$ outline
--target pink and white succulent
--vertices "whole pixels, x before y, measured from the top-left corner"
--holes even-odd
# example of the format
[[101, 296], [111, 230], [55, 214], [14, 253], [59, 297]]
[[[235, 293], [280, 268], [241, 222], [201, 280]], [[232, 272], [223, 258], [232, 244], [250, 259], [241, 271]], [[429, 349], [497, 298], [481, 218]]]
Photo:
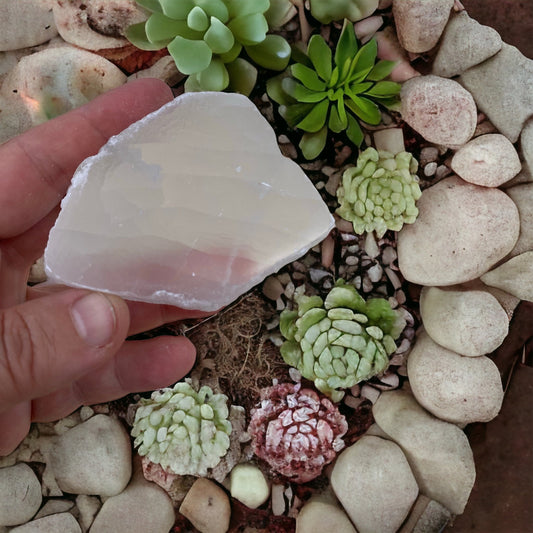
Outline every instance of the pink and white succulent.
[[345, 418], [328, 398], [308, 388], [301, 388], [300, 384], [285, 383], [263, 389], [261, 393], [261, 401], [259, 406], [252, 410], [252, 415], [248, 431], [252, 438], [252, 444], [255, 454], [269, 464], [272, 469], [292, 481], [303, 483], [311, 480], [320, 475], [324, 466], [331, 462], [345, 445], [342, 439], [348, 428]]

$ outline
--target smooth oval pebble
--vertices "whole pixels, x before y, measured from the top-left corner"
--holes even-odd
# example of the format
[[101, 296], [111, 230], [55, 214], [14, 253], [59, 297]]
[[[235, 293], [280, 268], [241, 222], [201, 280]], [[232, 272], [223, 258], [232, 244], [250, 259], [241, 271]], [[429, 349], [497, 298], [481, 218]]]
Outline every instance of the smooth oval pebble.
[[354, 444], [346, 449], [338, 456], [331, 475], [331, 485], [337, 497], [354, 524], [359, 533], [395, 533], [406, 517], [418, 494], [418, 487], [410, 467], [400, 447], [394, 443], [375, 436], [364, 436]]
[[521, 166], [518, 154], [513, 145], [503, 134], [486, 134], [473, 139], [461, 147], [454, 155], [451, 161], [451, 168], [463, 179], [471, 183], [487, 187], [497, 187], [510, 180], [520, 172]]
[[311, 500], [302, 507], [296, 518], [296, 529], [295, 533], [324, 533], [328, 532], [341, 533], [357, 533], [345, 512], [339, 507], [333, 503], [322, 501], [317, 501]]
[[50, 464], [58, 484], [63, 491], [75, 494], [86, 494], [108, 496], [112, 496], [121, 492], [129, 482], [132, 470], [131, 459], [131, 443], [129, 435], [119, 420], [105, 415], [95, 415], [87, 421], [72, 428], [57, 438], [55, 445], [52, 449], [50, 459]]
[[399, 233], [397, 247], [399, 267], [404, 277], [414, 283], [431, 286], [444, 286], [458, 284], [475, 279], [486, 272], [512, 250], [518, 238], [520, 227], [518, 209], [512, 200], [500, 189], [482, 187], [468, 183], [456, 177], [450, 177], [425, 190], [417, 204], [419, 211], [419, 216], [413, 224], [405, 225]]
[[18, 464], [0, 469], [0, 526], [11, 526], [24, 523], [31, 519], [37, 512], [41, 504], [42, 500], [41, 486], [37, 477], [31, 468], [23, 462]]
[[454, 514], [463, 513], [475, 480], [475, 468], [473, 455], [468, 439], [463, 431], [455, 425], [438, 419], [423, 409], [411, 393], [404, 390], [385, 391], [373, 406], [372, 411], [378, 430], [384, 432], [401, 447], [407, 458], [420, 488], [421, 493], [443, 504]]
[[65, 512], [51, 515], [32, 521], [11, 530], [14, 533], [81, 533], [82, 529], [72, 514]]
[[436, 287], [423, 287], [420, 299], [420, 311], [425, 330], [435, 342], [448, 349], [465, 356], [478, 356], [490, 353], [503, 343], [509, 329], [509, 320], [505, 311], [496, 298], [487, 291], [443, 290]]
[[450, 147], [457, 147], [467, 142], [474, 134], [477, 122], [477, 111], [473, 96], [456, 81], [432, 75], [411, 78], [404, 83], [401, 90], [401, 113], [404, 120], [426, 140], [435, 144], [440, 144]]
[[533, 251], [533, 183], [525, 183], [508, 188], [505, 191], [515, 203], [519, 211], [520, 225], [520, 232], [519, 237], [511, 253], [512, 257], [527, 251]]
[[493, 419], [500, 411], [503, 399], [503, 389], [500, 374], [492, 360], [485, 356], [473, 357], [464, 357], [435, 343], [425, 331], [420, 331], [415, 344], [409, 355], [407, 363], [407, 373], [413, 394], [421, 405], [438, 418], [458, 424], [468, 424], [474, 422], [487, 422]]

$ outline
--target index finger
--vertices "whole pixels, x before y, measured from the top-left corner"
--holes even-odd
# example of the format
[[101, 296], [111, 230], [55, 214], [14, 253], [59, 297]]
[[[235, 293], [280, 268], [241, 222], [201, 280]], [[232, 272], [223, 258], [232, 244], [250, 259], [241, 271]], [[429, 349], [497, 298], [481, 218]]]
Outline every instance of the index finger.
[[37, 223], [55, 207], [66, 193], [75, 169], [87, 157], [95, 154], [107, 140], [150, 112], [155, 110], [172, 99], [172, 92], [165, 83], [154, 79], [141, 79], [104, 94], [83, 106], [34, 128], [0, 146], [0, 238], [14, 237], [26, 231]]

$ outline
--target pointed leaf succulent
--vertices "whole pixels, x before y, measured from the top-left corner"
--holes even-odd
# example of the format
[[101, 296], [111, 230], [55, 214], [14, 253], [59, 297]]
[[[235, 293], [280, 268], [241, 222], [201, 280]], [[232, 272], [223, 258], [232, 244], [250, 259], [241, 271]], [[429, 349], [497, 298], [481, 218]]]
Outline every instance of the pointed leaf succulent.
[[232, 72], [243, 72], [242, 66], [232, 69], [232, 63], [236, 61], [243, 48], [259, 66], [274, 70], [284, 70], [290, 59], [290, 46], [283, 37], [266, 35], [269, 28], [265, 14], [270, 9], [270, 0], [138, 0], [137, 3], [152, 13], [147, 21], [130, 26], [125, 35], [139, 49], [156, 50], [167, 47], [179, 70], [189, 77], [186, 89], [190, 91], [222, 91], [230, 85], [237, 91], [251, 91], [250, 82], [254, 76], [248, 76], [245, 84], [240, 80], [232, 82], [231, 78]]
[[370, 147], [359, 155], [356, 167], [349, 168], [344, 172], [341, 186], [336, 190], [340, 205], [336, 211], [339, 216], [353, 223], [355, 233], [359, 234], [375, 231], [377, 237], [381, 238], [387, 230], [399, 231], [406, 224], [413, 223], [418, 215], [417, 201], [421, 195], [417, 173], [418, 163], [409, 152], [402, 152], [395, 155], [385, 151], [378, 151]]
[[172, 474], [206, 476], [208, 469], [216, 467], [229, 448], [232, 428], [229, 420], [228, 399], [224, 394], [215, 394], [210, 387], [204, 386], [197, 391], [191, 386], [190, 381], [178, 382], [173, 388], [162, 389], [153, 393], [150, 399], [141, 399], [136, 414], [131, 434], [135, 439], [134, 444], [138, 449], [139, 455], [145, 456], [153, 463], [159, 464], [164, 469]]
[[299, 145], [305, 157], [311, 159], [317, 157], [325, 147], [328, 129], [336, 133], [345, 132], [353, 144], [360, 147], [364, 136], [358, 120], [377, 126], [381, 120], [380, 107], [394, 107], [399, 101], [400, 84], [384, 80], [391, 72], [396, 63], [389, 61], [380, 61], [376, 63], [377, 53], [377, 44], [374, 39], [359, 48], [352, 23], [346, 20], [334, 54], [320, 35], [311, 36], [307, 50], [307, 56], [289, 67], [286, 73], [270, 80], [267, 86], [267, 92], [271, 99], [280, 104], [280, 113], [291, 127], [297, 128], [305, 132]]
[[400, 313], [392, 308], [387, 300], [379, 298], [365, 301], [353, 286], [339, 280], [324, 301], [318, 296], [301, 296], [297, 301], [297, 311], [282, 311], [280, 319], [280, 329], [286, 340], [281, 347], [281, 354], [286, 363], [298, 369], [304, 378], [314, 381], [316, 388], [331, 397], [332, 401], [339, 401], [344, 395], [343, 390], [383, 372], [388, 367], [389, 357], [396, 349], [395, 341], [405, 326], [405, 322]]

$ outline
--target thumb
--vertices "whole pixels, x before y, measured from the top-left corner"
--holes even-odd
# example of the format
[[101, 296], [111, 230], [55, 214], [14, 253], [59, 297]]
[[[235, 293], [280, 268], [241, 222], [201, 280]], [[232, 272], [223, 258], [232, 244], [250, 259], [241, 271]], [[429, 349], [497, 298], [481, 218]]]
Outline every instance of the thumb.
[[101, 364], [114, 355], [125, 340], [129, 326], [129, 311], [125, 302], [117, 296], [75, 289], [64, 291], [40, 298], [0, 311], [0, 412], [22, 401], [40, 397], [65, 386]]

